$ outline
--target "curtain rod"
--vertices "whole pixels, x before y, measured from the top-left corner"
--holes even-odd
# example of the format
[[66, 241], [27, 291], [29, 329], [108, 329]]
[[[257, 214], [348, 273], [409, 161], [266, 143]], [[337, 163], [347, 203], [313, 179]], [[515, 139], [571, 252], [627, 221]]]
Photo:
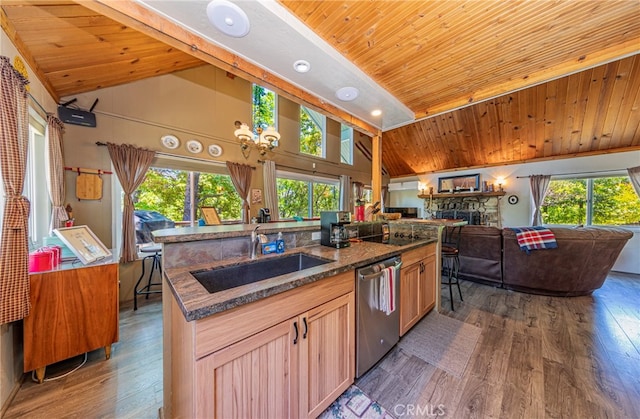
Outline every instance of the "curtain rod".
[[[567, 173], [553, 174], [548, 175], [550, 176], [565, 176], [574, 175], [593, 174], [600, 173], [617, 172], [622, 171], [627, 169], [611, 169], [609, 170], [603, 170], [595, 171], [581, 172]], [[526, 176], [516, 176], [516, 178], [529, 178], [535, 175], [528, 175]]]
[[[187, 160], [193, 160], [218, 166], [222, 166], [226, 167], [226, 163], [206, 159], [197, 157], [190, 157], [174, 154], [163, 152], [156, 151], [156, 155], [167, 157], [177, 158]], [[107, 143], [96, 141], [96, 146], [107, 146]], [[256, 167], [250, 166], [252, 170], [256, 170]]]

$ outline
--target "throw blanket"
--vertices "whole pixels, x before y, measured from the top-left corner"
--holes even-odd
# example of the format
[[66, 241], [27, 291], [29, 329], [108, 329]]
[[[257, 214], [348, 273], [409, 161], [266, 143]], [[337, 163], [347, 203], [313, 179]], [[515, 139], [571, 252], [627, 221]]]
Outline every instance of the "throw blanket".
[[381, 273], [379, 291], [379, 309], [388, 315], [395, 311], [395, 304], [396, 286], [395, 288], [396, 267], [392, 266], [383, 269]]
[[555, 237], [552, 231], [547, 228], [539, 226], [530, 227], [510, 228], [516, 233], [516, 237], [521, 250], [522, 250], [529, 254], [530, 250], [545, 249], [552, 249], [558, 247]]

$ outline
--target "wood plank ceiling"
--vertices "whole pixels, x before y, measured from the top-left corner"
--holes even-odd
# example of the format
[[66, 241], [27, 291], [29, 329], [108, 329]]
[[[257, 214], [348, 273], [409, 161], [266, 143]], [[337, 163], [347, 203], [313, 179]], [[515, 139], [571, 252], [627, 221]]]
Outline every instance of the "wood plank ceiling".
[[[313, 1], [283, 0], [279, 2], [414, 112], [417, 122], [383, 132], [382, 162], [392, 177], [462, 168], [640, 149], [640, 4], [635, 0], [605, 1], [403, 1]], [[182, 48], [157, 40], [150, 31], [140, 31], [71, 1], [26, 1], [4, 0], [0, 10], [3, 27], [55, 99], [205, 64]], [[153, 17], [156, 27], [168, 26], [158, 17]], [[229, 61], [224, 68], [232, 71], [238, 63]], [[153, 22], [142, 22], [137, 28], [154, 26]]]

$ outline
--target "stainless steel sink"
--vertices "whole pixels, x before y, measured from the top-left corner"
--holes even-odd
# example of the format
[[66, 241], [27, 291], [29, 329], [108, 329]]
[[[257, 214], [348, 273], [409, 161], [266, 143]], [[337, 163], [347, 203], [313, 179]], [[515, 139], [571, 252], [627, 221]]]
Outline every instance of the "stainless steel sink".
[[286, 274], [303, 270], [335, 261], [321, 258], [302, 253], [294, 253], [286, 256], [267, 258], [236, 265], [219, 268], [189, 272], [211, 293], [213, 293], [229, 289]]

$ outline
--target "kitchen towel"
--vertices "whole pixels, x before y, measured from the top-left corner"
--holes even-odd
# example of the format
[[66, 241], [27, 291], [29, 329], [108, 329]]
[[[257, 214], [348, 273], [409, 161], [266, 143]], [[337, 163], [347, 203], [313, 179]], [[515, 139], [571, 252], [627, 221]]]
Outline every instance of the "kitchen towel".
[[395, 303], [396, 288], [395, 285], [396, 269], [393, 265], [392, 267], [383, 268], [380, 279], [379, 308], [388, 315], [394, 312], [396, 308]]

